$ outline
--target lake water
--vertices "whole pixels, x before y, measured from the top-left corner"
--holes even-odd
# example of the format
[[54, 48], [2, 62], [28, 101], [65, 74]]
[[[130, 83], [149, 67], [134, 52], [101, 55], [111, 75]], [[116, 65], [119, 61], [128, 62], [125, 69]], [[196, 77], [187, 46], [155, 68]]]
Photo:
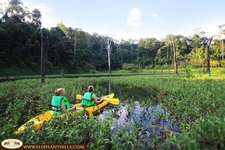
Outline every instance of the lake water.
[[[129, 87], [121, 86], [114, 85], [110, 83], [104, 83], [97, 85], [103, 87], [109, 91], [106, 91], [110, 93], [112, 92], [116, 94], [114, 95], [120, 99], [120, 105], [111, 105], [105, 108], [99, 116], [99, 118], [103, 120], [110, 114], [113, 118], [113, 124], [111, 128], [113, 134], [119, 134], [121, 129], [129, 132], [134, 125], [136, 128], [140, 128], [140, 134], [145, 138], [150, 139], [157, 138], [159, 143], [163, 143], [166, 136], [171, 136], [176, 133], [180, 132], [177, 126], [176, 121], [173, 121], [172, 116], [170, 116], [168, 112], [166, 112], [161, 104], [157, 104], [153, 98], [152, 99], [151, 93], [147, 93], [143, 90]], [[107, 92], [103, 94], [108, 94]], [[153, 101], [149, 102], [146, 101]]]

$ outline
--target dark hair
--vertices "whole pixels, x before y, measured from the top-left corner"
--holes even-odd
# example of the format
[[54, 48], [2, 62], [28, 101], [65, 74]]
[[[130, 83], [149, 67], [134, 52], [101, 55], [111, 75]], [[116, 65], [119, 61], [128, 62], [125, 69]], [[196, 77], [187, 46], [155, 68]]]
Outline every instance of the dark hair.
[[93, 92], [94, 88], [92, 85], [89, 85], [88, 87], [88, 91], [91, 92]]

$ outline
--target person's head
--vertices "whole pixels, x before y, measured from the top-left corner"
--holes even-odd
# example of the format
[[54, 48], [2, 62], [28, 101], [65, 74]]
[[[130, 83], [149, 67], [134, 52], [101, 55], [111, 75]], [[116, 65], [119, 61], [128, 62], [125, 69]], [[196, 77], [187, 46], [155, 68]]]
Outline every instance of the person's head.
[[94, 92], [94, 87], [91, 85], [88, 86], [88, 91], [90, 92]]
[[61, 96], [65, 94], [65, 89], [63, 88], [59, 88], [55, 90], [55, 95], [57, 96]]

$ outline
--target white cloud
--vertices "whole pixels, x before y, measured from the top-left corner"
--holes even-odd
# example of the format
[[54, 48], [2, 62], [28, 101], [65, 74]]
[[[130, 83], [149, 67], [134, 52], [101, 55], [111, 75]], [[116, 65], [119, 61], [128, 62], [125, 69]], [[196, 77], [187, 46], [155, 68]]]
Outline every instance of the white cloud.
[[40, 13], [51, 13], [52, 11], [52, 9], [51, 8], [47, 6], [48, 5], [42, 2], [40, 2], [36, 3], [28, 0], [23, 0], [23, 5], [29, 8], [30, 12], [31, 11], [36, 8], [40, 11], [42, 12]]
[[114, 31], [115, 35], [116, 36], [112, 37], [118, 40], [124, 39], [125, 40], [133, 39], [134, 40], [140, 40], [138, 39], [143, 38], [152, 37], [152, 35], [147, 33], [139, 32], [131, 32], [133, 33], [129, 32], [124, 32], [126, 31], [122, 32], [115, 32]]
[[153, 13], [151, 14], [150, 15], [151, 18], [154, 22], [158, 23], [162, 21], [162, 20], [159, 14], [157, 13]]
[[204, 21], [197, 23], [199, 24], [194, 24], [187, 27], [184, 27], [177, 29], [177, 34], [182, 34], [187, 36], [191, 36], [196, 33], [196, 29], [199, 29], [200, 31], [204, 31], [206, 32], [206, 36], [208, 37], [215, 36], [215, 38], [216, 38], [220, 37], [218, 36], [219, 34], [219, 30], [218, 25], [224, 24], [223, 23], [222, 19], [221, 21], [216, 21], [216, 20], [214, 21]]
[[43, 13], [41, 14], [46, 13], [51, 13], [52, 11], [53, 10], [44, 3], [40, 3], [35, 7], [38, 9]]
[[142, 13], [139, 8], [132, 8], [130, 11], [128, 16], [127, 17], [126, 24], [130, 26], [137, 27], [141, 26], [142, 24]]
[[218, 26], [215, 24], [207, 24], [209, 25], [204, 25], [202, 26], [202, 30], [205, 31], [207, 36], [214, 36], [218, 34], [219, 33]]
[[[9, 0], [0, 0], [0, 10], [4, 12], [6, 10], [6, 6], [7, 7], [9, 2], [7, 1]], [[2, 17], [1, 15], [0, 17]]]
[[23, 5], [29, 8], [30, 12], [31, 11], [35, 9], [37, 9], [41, 12], [42, 18], [42, 26], [48, 28], [56, 26], [59, 21], [60, 23], [60, 19], [55, 16], [52, 9], [45, 3], [41, 2], [37, 2], [37, 3], [27, 0], [23, 0]]
[[159, 14], [157, 13], [152, 13], [151, 16], [153, 18], [159, 18]]

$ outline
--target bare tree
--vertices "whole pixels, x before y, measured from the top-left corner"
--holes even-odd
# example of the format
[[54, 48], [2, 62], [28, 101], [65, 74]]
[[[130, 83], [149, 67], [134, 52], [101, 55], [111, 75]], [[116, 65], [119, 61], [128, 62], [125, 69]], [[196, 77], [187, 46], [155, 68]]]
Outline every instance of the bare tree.
[[112, 41], [109, 39], [108, 38], [106, 45], [107, 43], [107, 49], [106, 47], [108, 54], [108, 63], [109, 73], [111, 76], [111, 47]]
[[77, 47], [77, 43], [79, 42], [79, 38], [80, 30], [79, 29], [75, 29], [73, 32], [72, 30], [73, 34], [74, 47], [73, 52], [73, 58], [72, 65], [74, 68], [75, 64], [76, 53]]
[[41, 46], [41, 64], [40, 68], [41, 74], [41, 83], [45, 83], [45, 55], [44, 46], [43, 37], [44, 39], [43, 34], [43, 30], [41, 24], [42, 26], [41, 19], [41, 14], [39, 10], [38, 9], [34, 9], [32, 12], [32, 20], [35, 24], [36, 25], [38, 26], [40, 30]]
[[72, 65], [73, 68], [75, 65], [76, 52], [77, 44], [77, 39], [75, 39], [74, 42], [73, 56]]
[[210, 74], [211, 73], [210, 68], [210, 46], [212, 42], [213, 38], [214, 37], [210, 37], [205, 43], [204, 45], [206, 57], [206, 69], [208, 74]]
[[222, 61], [224, 61], [224, 40], [222, 38]]
[[177, 59], [177, 47], [176, 49], [174, 38], [172, 34], [171, 37], [173, 50], [173, 64], [175, 71], [176, 74], [178, 74], [178, 70]]
[[41, 83], [45, 83], [45, 61], [44, 52], [43, 37], [43, 32], [41, 27], [40, 26], [41, 40]]

